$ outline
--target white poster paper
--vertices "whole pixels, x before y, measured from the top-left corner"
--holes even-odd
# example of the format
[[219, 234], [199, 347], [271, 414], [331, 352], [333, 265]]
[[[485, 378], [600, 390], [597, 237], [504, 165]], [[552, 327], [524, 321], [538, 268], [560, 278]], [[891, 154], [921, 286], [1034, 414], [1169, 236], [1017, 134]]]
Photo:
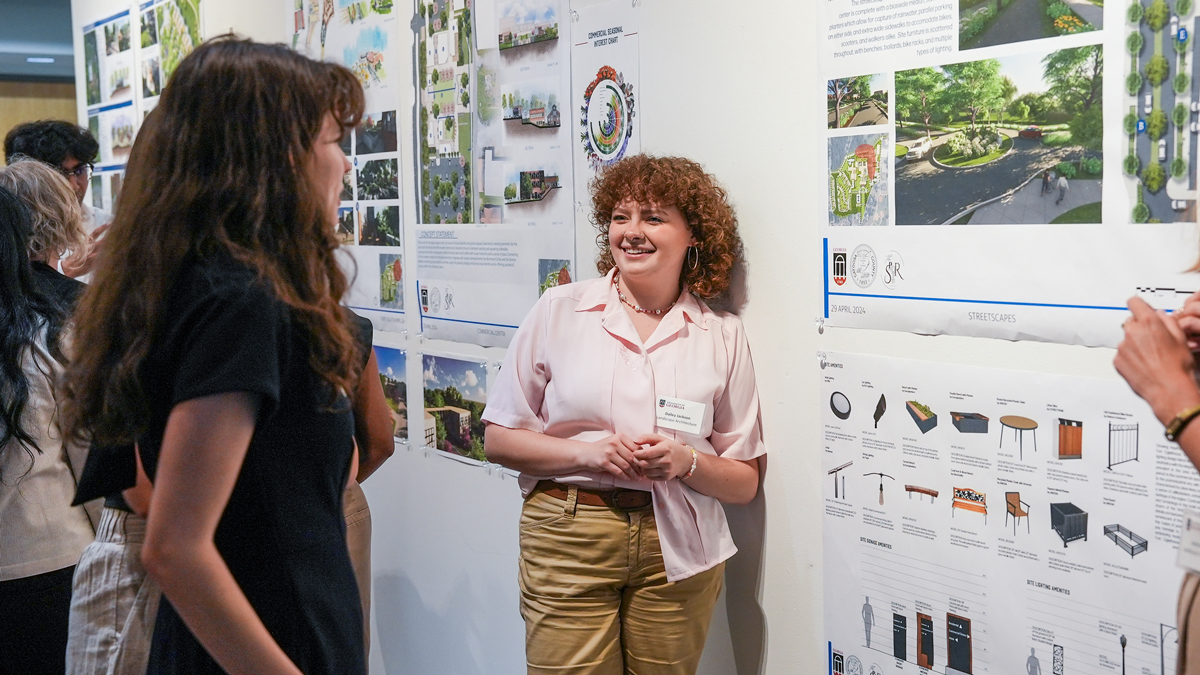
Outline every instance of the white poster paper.
[[819, 5], [825, 32], [821, 63], [826, 101], [827, 219], [821, 228], [825, 246], [826, 322], [831, 325], [1053, 341], [1098, 346], [1115, 346], [1129, 296], [1152, 295], [1160, 308], [1175, 309], [1200, 280], [1187, 271], [1200, 253], [1196, 243], [1198, 100], [1200, 66], [1194, 57], [1197, 20], [1191, 2], [1098, 5], [1082, 1], [905, 0], [887, 3], [835, 0]]
[[416, 269], [422, 333], [432, 338], [506, 347], [519, 323], [547, 286], [570, 282], [575, 272], [574, 206], [569, 119], [565, 109], [570, 88], [569, 48], [559, 37], [566, 5], [558, 0], [484, 0], [480, 2], [436, 2], [418, 5], [416, 80], [418, 95], [416, 132], [418, 209], [424, 226], [417, 233]]
[[372, 321], [377, 330], [397, 332], [405, 330], [403, 239], [404, 231], [400, 201], [400, 153], [397, 120], [404, 81], [400, 76], [398, 38], [401, 27], [394, 3], [389, 0], [371, 2], [360, 0], [294, 0], [294, 8], [289, 18], [293, 47], [311, 58], [346, 65], [358, 78], [365, 94], [365, 111], [361, 124], [344, 138], [342, 148], [352, 165], [352, 171], [345, 177], [338, 215], [338, 233], [342, 243], [344, 269], [353, 281], [345, 303]]
[[599, 170], [626, 156], [640, 153], [640, 124], [637, 118], [640, 64], [638, 3], [613, 1], [579, 8], [572, 26], [572, 109], [573, 125], [577, 132], [575, 159], [575, 187], [581, 200], [586, 201], [589, 182]]
[[1109, 673], [1169, 673], [1174, 671], [1176, 643], [1175, 603], [1182, 572], [1175, 564], [1183, 511], [1200, 505], [1200, 476], [1175, 443], [1168, 442], [1149, 408], [1120, 381], [1059, 376], [829, 352], [822, 360], [825, 622], [831, 672], [1045, 673]]

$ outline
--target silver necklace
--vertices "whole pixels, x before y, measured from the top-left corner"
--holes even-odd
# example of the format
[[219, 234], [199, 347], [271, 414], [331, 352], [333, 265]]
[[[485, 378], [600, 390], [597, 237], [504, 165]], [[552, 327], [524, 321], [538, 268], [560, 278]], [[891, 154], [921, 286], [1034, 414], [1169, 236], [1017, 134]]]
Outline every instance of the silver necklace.
[[621, 291], [618, 284], [619, 276], [619, 272], [614, 274], [612, 283], [617, 292], [620, 301], [637, 312], [640, 313], [658, 316], [668, 312], [676, 303], [678, 299], [674, 300], [665, 309], [645, 309], [629, 301]]

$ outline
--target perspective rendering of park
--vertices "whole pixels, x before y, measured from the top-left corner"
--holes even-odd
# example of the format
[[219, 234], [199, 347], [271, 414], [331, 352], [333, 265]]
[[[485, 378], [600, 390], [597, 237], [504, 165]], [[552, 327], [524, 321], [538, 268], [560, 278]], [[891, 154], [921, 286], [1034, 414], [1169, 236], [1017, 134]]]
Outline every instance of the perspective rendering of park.
[[[897, 123], [896, 224], [987, 224], [1073, 222], [1100, 222], [1102, 159], [1102, 47], [1094, 45], [896, 72], [895, 78]], [[1057, 189], [1043, 195], [1041, 177], [1046, 170], [1068, 176], [1069, 188], [1060, 202]], [[907, 140], [929, 139], [926, 150], [900, 155]], [[967, 138], [980, 140], [966, 153], [957, 150]]]
[[1133, 222], [1195, 221], [1197, 195], [1195, 169], [1192, 164], [1197, 152], [1197, 104], [1195, 80], [1200, 74], [1194, 55], [1193, 33], [1200, 27], [1193, 15], [1193, 0], [1176, 0], [1172, 6], [1163, 0], [1154, 0], [1146, 4], [1133, 0], [1126, 11], [1126, 46], [1129, 68], [1125, 81], [1125, 115], [1123, 129], [1128, 138], [1123, 170], [1132, 208], [1129, 218]]

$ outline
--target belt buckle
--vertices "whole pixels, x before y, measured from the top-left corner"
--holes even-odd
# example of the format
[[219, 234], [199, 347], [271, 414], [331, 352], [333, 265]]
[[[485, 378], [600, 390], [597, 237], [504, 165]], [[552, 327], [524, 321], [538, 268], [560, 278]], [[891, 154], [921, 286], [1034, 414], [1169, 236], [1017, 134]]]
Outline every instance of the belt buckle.
[[612, 504], [617, 509], [623, 511], [631, 511], [641, 509], [650, 505], [646, 498], [650, 494], [642, 490], [620, 489], [615, 489], [611, 495]]

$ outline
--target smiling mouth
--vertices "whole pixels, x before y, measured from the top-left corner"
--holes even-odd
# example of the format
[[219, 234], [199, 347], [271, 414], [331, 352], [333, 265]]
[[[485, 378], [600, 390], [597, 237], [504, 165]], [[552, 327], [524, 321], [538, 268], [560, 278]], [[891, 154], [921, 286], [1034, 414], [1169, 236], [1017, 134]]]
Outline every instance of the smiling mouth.
[[626, 256], [633, 257], [638, 257], [651, 254], [655, 252], [655, 250], [651, 249], [636, 247], [622, 247], [621, 249]]

